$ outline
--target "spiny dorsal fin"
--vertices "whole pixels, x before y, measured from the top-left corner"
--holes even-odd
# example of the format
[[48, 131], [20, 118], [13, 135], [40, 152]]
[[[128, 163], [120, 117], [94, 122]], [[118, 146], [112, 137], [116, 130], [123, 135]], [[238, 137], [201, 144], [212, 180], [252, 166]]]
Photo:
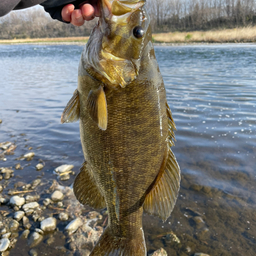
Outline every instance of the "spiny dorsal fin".
[[74, 122], [78, 120], [79, 119], [80, 111], [80, 104], [78, 90], [76, 89], [72, 97], [65, 108], [62, 114], [61, 119], [61, 123], [65, 123]]
[[74, 182], [73, 189], [76, 197], [81, 204], [88, 205], [96, 209], [101, 209], [106, 207], [105, 201], [103, 196], [97, 186], [94, 179], [90, 174], [86, 166], [86, 161], [81, 168], [80, 172], [77, 176]]
[[87, 108], [90, 115], [93, 120], [97, 123], [99, 128], [102, 130], [106, 130], [107, 128], [107, 123], [108, 119], [107, 112], [107, 103], [105, 93], [102, 86], [101, 86], [96, 90], [91, 90], [89, 93], [87, 101]]
[[162, 166], [156, 179], [153, 187], [146, 197], [143, 205], [144, 211], [150, 214], [155, 215], [159, 217], [164, 221], [169, 217], [175, 205], [179, 190], [180, 186], [180, 169], [175, 157], [169, 146], [167, 155], [164, 160]]

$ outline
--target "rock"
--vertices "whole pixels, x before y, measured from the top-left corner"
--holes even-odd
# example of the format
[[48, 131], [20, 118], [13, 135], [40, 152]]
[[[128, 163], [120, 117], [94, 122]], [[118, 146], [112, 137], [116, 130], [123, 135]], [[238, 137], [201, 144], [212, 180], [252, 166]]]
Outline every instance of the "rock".
[[29, 255], [32, 256], [37, 256], [38, 254], [36, 250], [35, 249], [31, 249], [29, 252]]
[[40, 197], [39, 195], [32, 195], [34, 196], [30, 195], [28, 195], [25, 197], [26, 203], [37, 201]]
[[14, 176], [13, 175], [13, 172], [15, 172], [11, 169], [7, 168], [1, 168], [1, 173], [3, 174], [3, 178], [7, 180], [11, 178], [10, 177]]
[[30, 229], [31, 227], [31, 225], [28, 218], [25, 216], [22, 218], [23, 226], [25, 229]]
[[58, 218], [62, 221], [67, 221], [69, 217], [67, 213], [63, 212], [61, 212], [58, 217], [60, 217]]
[[149, 256], [168, 256], [166, 251], [162, 248], [156, 251], [152, 254]]
[[51, 196], [51, 199], [54, 201], [61, 201], [62, 200], [64, 196], [62, 192], [57, 190], [56, 191], [55, 190]]
[[27, 239], [28, 236], [30, 232], [27, 228], [26, 231], [25, 229], [21, 235], [21, 238]]
[[43, 240], [43, 236], [36, 232], [33, 232], [30, 236], [28, 242], [28, 243], [31, 249], [32, 248], [36, 246]]
[[203, 253], [196, 253], [192, 256], [210, 256], [210, 255]]
[[10, 237], [12, 233], [10, 232], [7, 233], [3, 235], [2, 234], [2, 238], [10, 238]]
[[9, 202], [10, 201], [6, 198], [1, 197], [0, 200], [0, 204], [5, 204]]
[[34, 211], [34, 209], [39, 207], [39, 204], [36, 202], [29, 202], [31, 203], [27, 203], [22, 206], [24, 207], [22, 207], [25, 212], [26, 212], [31, 209], [33, 209]]
[[5, 251], [9, 248], [10, 242], [11, 241], [7, 238], [2, 238], [0, 241], [0, 252], [4, 252]]
[[70, 175], [68, 174], [64, 174], [60, 176], [60, 180], [62, 181], [69, 180], [70, 179]]
[[25, 201], [25, 198], [23, 197], [17, 196], [13, 196], [12, 198], [11, 196], [10, 203], [11, 205], [20, 207], [20, 206], [24, 205]]
[[64, 164], [66, 165], [62, 165], [56, 168], [54, 171], [56, 174], [59, 174], [67, 172], [73, 169], [75, 167], [72, 165], [68, 165]]
[[17, 230], [19, 226], [19, 222], [15, 220], [11, 220], [9, 224], [9, 230], [12, 231], [16, 231]]
[[1, 125], [2, 121], [0, 118], [0, 123]]
[[44, 199], [43, 203], [46, 207], [47, 206], [51, 203], [52, 203], [51, 199], [49, 198], [45, 198], [47, 199]]
[[202, 188], [202, 186], [197, 184], [194, 184], [190, 186], [190, 189], [196, 191], [200, 191]]
[[180, 244], [180, 239], [176, 236], [178, 235], [174, 234], [172, 231], [170, 232], [165, 236], [166, 240], [166, 241], [173, 242]]
[[10, 145], [11, 147], [12, 143], [10, 142], [3, 142], [1, 143], [0, 144], [0, 148], [4, 150], [7, 150]]
[[59, 207], [63, 207], [63, 202], [58, 202], [57, 205]]
[[42, 235], [44, 235], [44, 231], [38, 228], [36, 228], [35, 231], [36, 232]]
[[102, 215], [99, 213], [95, 211], [92, 211], [88, 213], [86, 217], [90, 219], [96, 219], [94, 218], [102, 219]]
[[19, 163], [15, 165], [15, 169], [18, 170], [22, 170], [24, 168], [22, 168], [20, 163]]
[[41, 182], [41, 179], [38, 179], [34, 180], [31, 184], [31, 189], [35, 189]]
[[55, 218], [51, 217], [47, 218], [40, 223], [40, 226], [43, 231], [52, 231], [56, 229], [57, 221]]
[[0, 187], [0, 194], [3, 190], [3, 188], [1, 184]]
[[75, 219], [68, 224], [65, 228], [66, 231], [70, 234], [72, 234], [77, 231], [78, 228], [83, 225], [83, 223], [82, 219], [78, 217], [78, 218]]
[[5, 227], [0, 230], [0, 234], [2, 235], [7, 233], [7, 229]]
[[204, 219], [203, 221], [202, 217], [198, 216], [194, 217], [192, 219], [195, 224], [197, 227], [197, 228], [203, 226], [201, 225], [205, 224]]
[[52, 245], [50, 244], [54, 243], [55, 240], [53, 236], [51, 237], [50, 237], [45, 241], [47, 245]]
[[14, 220], [15, 218], [18, 222], [19, 221], [24, 217], [25, 213], [24, 211], [18, 211], [14, 213]]
[[34, 158], [35, 153], [34, 152], [30, 152], [28, 153], [23, 156], [27, 161], [32, 160], [33, 156]]
[[36, 165], [36, 170], [39, 171], [43, 169], [44, 165], [40, 163]]

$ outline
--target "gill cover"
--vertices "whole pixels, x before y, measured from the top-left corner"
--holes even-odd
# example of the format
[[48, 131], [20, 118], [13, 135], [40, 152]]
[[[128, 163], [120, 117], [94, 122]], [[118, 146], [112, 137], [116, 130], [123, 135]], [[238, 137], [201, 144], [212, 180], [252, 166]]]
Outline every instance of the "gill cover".
[[96, 71], [95, 77], [101, 80], [105, 83], [116, 87], [120, 86], [124, 88], [128, 84], [136, 78], [139, 72], [141, 55], [145, 44], [148, 38], [147, 34], [149, 27], [149, 17], [143, 7], [146, 2], [143, 0], [102, 0], [101, 5], [101, 17], [98, 24], [93, 31], [87, 45], [86, 51], [83, 57], [86, 68], [89, 74]]

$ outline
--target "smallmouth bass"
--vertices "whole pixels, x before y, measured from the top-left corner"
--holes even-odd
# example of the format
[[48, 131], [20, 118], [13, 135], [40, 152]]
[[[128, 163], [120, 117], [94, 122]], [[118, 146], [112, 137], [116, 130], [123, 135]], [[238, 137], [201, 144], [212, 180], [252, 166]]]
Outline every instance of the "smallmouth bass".
[[180, 184], [180, 169], [171, 148], [174, 144], [174, 132], [176, 128], [167, 102], [164, 84], [155, 56], [152, 40], [149, 17], [144, 7], [145, 1], [141, 0], [101, 0], [101, 16], [97, 25], [93, 30], [89, 40], [82, 54], [78, 74], [78, 88], [64, 110], [61, 119], [62, 123], [75, 121], [80, 119], [80, 134], [85, 161], [74, 183], [74, 191], [77, 198], [82, 204], [86, 204], [97, 209], [107, 207], [109, 216], [107, 227], [90, 255], [95, 256], [145, 256], [147, 252], [142, 225], [142, 218], [143, 210], [164, 220], [170, 216], [176, 201]]

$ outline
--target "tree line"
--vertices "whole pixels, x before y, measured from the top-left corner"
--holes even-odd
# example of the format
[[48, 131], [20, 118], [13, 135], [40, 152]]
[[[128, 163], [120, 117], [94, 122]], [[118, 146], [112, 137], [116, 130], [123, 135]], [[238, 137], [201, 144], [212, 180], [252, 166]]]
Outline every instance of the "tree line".
[[[203, 30], [227, 28], [256, 25], [256, 0], [147, 0], [147, 9], [150, 16], [153, 32], [178, 31], [184, 31]], [[49, 15], [40, 8], [36, 7], [23, 11], [16, 11], [11, 13], [4, 17], [0, 18], [0, 39], [25, 38], [63, 37], [80, 36], [87, 36], [97, 21], [85, 22], [85, 25], [78, 27], [51, 19]]]

